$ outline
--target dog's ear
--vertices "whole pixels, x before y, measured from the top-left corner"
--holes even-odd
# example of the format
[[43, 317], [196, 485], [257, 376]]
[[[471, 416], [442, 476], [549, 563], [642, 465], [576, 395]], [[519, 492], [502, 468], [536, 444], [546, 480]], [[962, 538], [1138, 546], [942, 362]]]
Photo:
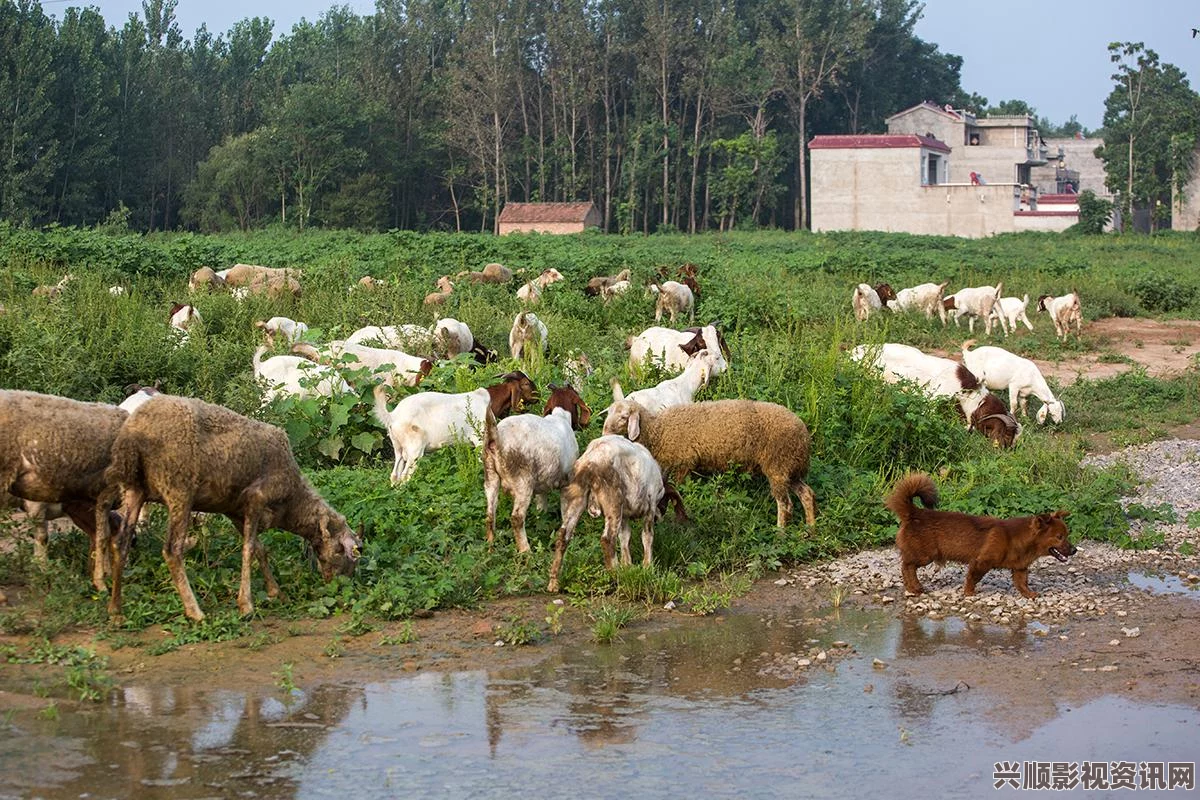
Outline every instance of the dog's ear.
[[1053, 513], [1052, 516], [1059, 519], [1064, 519], [1070, 516], [1070, 512], [1065, 510], [1058, 510]]

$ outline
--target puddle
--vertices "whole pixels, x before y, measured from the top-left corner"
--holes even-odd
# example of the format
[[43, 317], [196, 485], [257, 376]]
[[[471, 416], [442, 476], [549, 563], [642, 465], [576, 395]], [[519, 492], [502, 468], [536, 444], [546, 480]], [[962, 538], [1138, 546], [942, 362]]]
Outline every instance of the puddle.
[[[270, 687], [136, 686], [117, 691], [107, 704], [64, 712], [55, 721], [16, 711], [0, 737], [0, 797], [285, 798], [527, 796], [556, 798], [653, 796], [754, 797], [974, 797], [992, 792], [993, 763], [1005, 760], [1194, 760], [1200, 713], [1194, 708], [1149, 705], [1107, 696], [1076, 708], [1048, 704], [1028, 736], [996, 720], [996, 708], [1022, 705], [1023, 696], [995, 698], [935, 680], [912, 665], [941, 653], [969, 654], [972, 665], [999, 651], [1027, 652], [1044, 644], [1027, 630], [967, 624], [959, 620], [899, 619], [878, 611], [843, 610], [832, 614], [731, 615], [626, 640], [615, 645], [561, 648], [535, 666], [489, 672], [426, 673], [369, 683], [304, 687], [287, 701]], [[787, 681], [766, 667], [783, 657], [829, 648], [839, 639], [854, 647], [831, 668], [815, 665]], [[876, 657], [890, 664], [883, 670], [871, 666]]]
[[1200, 597], [1200, 583], [1191, 583], [1184, 580], [1175, 575], [1135, 572], [1129, 572], [1128, 577], [1129, 583], [1134, 587], [1145, 590], [1158, 595], [1189, 595], [1193, 597]]

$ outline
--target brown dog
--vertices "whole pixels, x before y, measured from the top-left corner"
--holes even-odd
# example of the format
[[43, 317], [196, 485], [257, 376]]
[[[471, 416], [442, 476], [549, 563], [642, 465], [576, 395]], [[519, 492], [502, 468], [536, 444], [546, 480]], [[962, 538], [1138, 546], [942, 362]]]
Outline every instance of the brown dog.
[[[1042, 556], [1050, 555], [1063, 562], [1077, 550], [1069, 541], [1069, 532], [1063, 520], [1070, 514], [1062, 510], [1034, 516], [1004, 519], [934, 509], [938, 499], [936, 486], [927, 474], [911, 472], [898, 482], [886, 502], [887, 508], [897, 515], [901, 522], [896, 541], [901, 557], [901, 567], [906, 591], [917, 595], [924, 591], [917, 577], [917, 568], [936, 562], [954, 561], [968, 565], [963, 595], [973, 595], [977, 584], [991, 569], [1010, 569], [1014, 586], [1024, 597], [1033, 598], [1038, 595], [1028, 587], [1028, 566]], [[912, 498], [920, 496], [924, 509], [915, 505]]]

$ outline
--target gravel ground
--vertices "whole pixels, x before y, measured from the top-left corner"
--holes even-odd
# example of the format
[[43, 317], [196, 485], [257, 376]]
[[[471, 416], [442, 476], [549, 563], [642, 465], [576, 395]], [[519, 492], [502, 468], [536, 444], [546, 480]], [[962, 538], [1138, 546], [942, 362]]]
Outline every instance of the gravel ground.
[[1018, 625], [1032, 621], [1059, 623], [1075, 617], [1092, 617], [1112, 614], [1121, 619], [1147, 602], [1155, 592], [1184, 592], [1200, 597], [1200, 554], [1181, 555], [1178, 548], [1186, 542], [1200, 552], [1200, 535], [1185, 522], [1190, 512], [1200, 511], [1200, 440], [1165, 440], [1085, 459], [1084, 463], [1102, 467], [1117, 462], [1126, 463], [1142, 481], [1136, 493], [1121, 500], [1125, 506], [1135, 503], [1154, 508], [1164, 503], [1173, 507], [1179, 523], [1133, 521], [1131, 536], [1150, 528], [1165, 535], [1162, 547], [1140, 551], [1122, 550], [1105, 543], [1086, 541], [1078, 544], [1080, 550], [1066, 565], [1045, 557], [1031, 566], [1029, 583], [1040, 596], [1031, 600], [1021, 597], [1012, 586], [1008, 570], [993, 570], [979, 583], [975, 597], [962, 596], [966, 567], [957, 564], [931, 565], [918, 571], [927, 593], [916, 597], [905, 597], [897, 553], [894, 547], [856, 553], [836, 560], [795, 570], [784, 580], [810, 589], [826, 586], [831, 594], [859, 595], [877, 604], [895, 604], [907, 613], [938, 619], [956, 615], [971, 621]]

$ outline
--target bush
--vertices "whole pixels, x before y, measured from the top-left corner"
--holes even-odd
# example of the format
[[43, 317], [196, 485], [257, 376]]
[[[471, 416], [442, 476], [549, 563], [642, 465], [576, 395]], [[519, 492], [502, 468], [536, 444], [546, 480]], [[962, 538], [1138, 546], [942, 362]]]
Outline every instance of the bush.
[[1071, 227], [1070, 231], [1090, 235], [1103, 233], [1105, 228], [1110, 222], [1113, 211], [1113, 202], [1098, 198], [1091, 189], [1079, 193], [1078, 202], [1080, 210], [1080, 221], [1075, 225]]
[[1152, 311], [1167, 312], [1178, 311], [1190, 305], [1196, 294], [1196, 286], [1185, 285], [1172, 276], [1153, 271], [1146, 271], [1134, 282], [1131, 289], [1145, 309]]

